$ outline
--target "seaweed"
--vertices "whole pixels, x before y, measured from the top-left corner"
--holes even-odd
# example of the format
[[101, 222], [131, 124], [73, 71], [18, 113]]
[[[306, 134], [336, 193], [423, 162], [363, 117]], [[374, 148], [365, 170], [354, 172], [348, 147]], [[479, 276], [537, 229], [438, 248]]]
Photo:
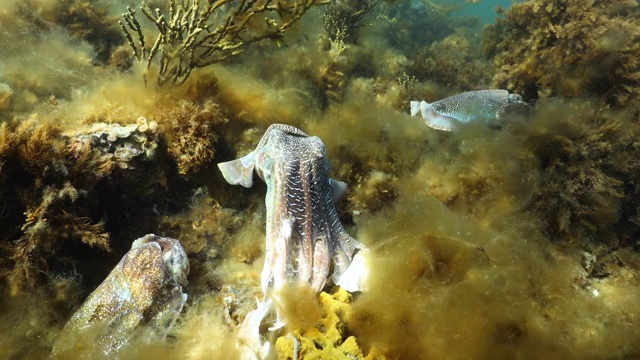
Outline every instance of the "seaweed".
[[25, 218], [11, 226], [7, 226], [1, 236], [9, 239], [21, 233], [8, 249], [13, 268], [11, 278], [12, 293], [18, 293], [23, 286], [34, 286], [42, 281], [40, 269], [47, 268], [47, 263], [53, 259], [57, 250], [66, 239], [73, 239], [87, 245], [109, 251], [109, 236], [105, 230], [104, 225], [96, 216], [81, 205], [98, 178], [91, 168], [97, 164], [90, 156], [80, 156], [74, 159], [68, 156], [67, 145], [60, 128], [49, 124], [40, 124], [37, 116], [25, 122], [4, 122], [0, 131], [0, 138], [3, 144], [1, 153], [3, 186], [12, 190], [4, 192], [3, 203], [8, 204], [15, 211], [21, 208]]
[[194, 190], [189, 202], [189, 208], [176, 214], [164, 215], [159, 224], [157, 231], [168, 236], [174, 236], [179, 239], [190, 259], [191, 273], [192, 280], [189, 286], [191, 294], [198, 293], [207, 293], [214, 289], [218, 290], [223, 286], [210, 274], [227, 254], [227, 246], [233, 233], [237, 232], [245, 221], [235, 210], [223, 207], [207, 193], [206, 187]]
[[166, 128], [165, 132], [168, 140], [167, 151], [177, 165], [180, 175], [188, 175], [196, 172], [210, 164], [214, 156], [215, 147], [218, 137], [217, 132], [221, 126], [228, 121], [218, 104], [208, 100], [203, 106], [183, 100], [170, 110], [160, 109], [156, 112], [155, 118]]
[[143, 2], [140, 9], [146, 18], [153, 23], [158, 32], [153, 44], [147, 50], [147, 44], [141, 27], [132, 8], [128, 8], [128, 12], [122, 15], [120, 26], [137, 59], [146, 62], [149, 69], [155, 58], [158, 62], [157, 83], [161, 86], [165, 84], [179, 85], [185, 82], [193, 70], [224, 61], [241, 53], [246, 46], [263, 40], [270, 39], [277, 42], [281, 40], [284, 32], [302, 17], [310, 7], [325, 4], [320, 0], [306, 0], [280, 1], [275, 3], [271, 0], [257, 1], [240, 0], [237, 4], [227, 0], [208, 1], [201, 5], [201, 0], [169, 0], [169, 14], [165, 16], [158, 7], [154, 12]]
[[347, 45], [339, 39], [331, 42], [327, 55], [327, 62], [320, 68], [319, 75], [319, 86], [323, 91], [325, 96], [330, 100], [337, 102], [343, 101], [345, 97], [345, 92], [352, 78], [359, 76], [373, 77], [375, 73], [373, 69], [373, 55], [370, 50], [355, 44]]
[[341, 42], [345, 44], [350, 44], [357, 43], [358, 34], [357, 32], [360, 27], [364, 26], [363, 21], [364, 17], [378, 4], [370, 0], [332, 0], [326, 8], [323, 18], [323, 25], [331, 42]]
[[625, 245], [625, 238], [635, 236], [640, 230], [633, 220], [637, 216], [638, 184], [635, 169], [640, 152], [636, 139], [640, 130], [637, 124], [630, 122], [628, 113], [605, 110], [589, 110], [590, 102], [581, 101], [547, 105], [539, 116], [551, 119], [555, 122], [547, 131], [530, 133], [526, 140], [527, 147], [533, 151], [538, 162], [541, 177], [534, 191], [530, 208], [540, 214], [545, 232], [551, 239], [573, 242], [586, 240], [605, 243], [613, 248]]
[[373, 9], [372, 16], [382, 25], [379, 31], [381, 36], [387, 40], [392, 48], [398, 49], [409, 58], [413, 57], [419, 50], [435, 41], [439, 41], [454, 33], [455, 29], [466, 28], [480, 28], [480, 22], [474, 18], [453, 18], [449, 16], [452, 9], [437, 5], [429, 1], [418, 2], [410, 0], [399, 0], [394, 2], [385, 2]]
[[430, 46], [420, 50], [407, 70], [408, 75], [415, 77], [419, 81], [433, 81], [449, 89], [455, 89], [459, 91], [477, 90], [486, 88], [491, 79], [490, 65], [482, 59], [480, 48], [472, 45], [478, 43], [478, 39], [474, 39], [472, 35], [462, 31], [458, 31], [442, 40], [434, 42]]
[[[110, 233], [115, 232], [117, 239], [128, 233], [144, 232], [147, 226], [153, 226], [157, 206], [164, 204], [158, 200], [165, 190], [162, 184], [166, 156], [158, 153], [166, 151], [158, 136], [155, 123], [140, 117], [135, 124], [125, 125], [96, 123], [66, 134], [49, 119], [35, 116], [27, 120], [4, 122], [0, 127], [0, 183], [3, 187], [0, 196], [5, 208], [1, 216], [9, 224], [0, 230], [1, 250], [8, 260], [1, 262], [4, 275], [8, 276], [12, 293], [17, 294], [26, 289], [49, 283], [50, 278], [66, 274], [79, 274], [85, 283], [94, 281], [109, 270], [111, 256], [117, 256], [128, 247], [125, 242], [112, 240]], [[99, 253], [108, 255], [92, 265], [84, 260], [83, 256], [96, 257]], [[132, 219], [136, 219], [136, 231], [131, 231]]]
[[[3, 34], [0, 45], [3, 49], [2, 56], [2, 70], [0, 76], [0, 112], [0, 120], [11, 120], [14, 116], [27, 117], [38, 107], [46, 107], [50, 110], [57, 101], [70, 99], [75, 90], [88, 84], [95, 76], [95, 68], [92, 64], [93, 53], [90, 45], [83, 41], [71, 38], [67, 32], [60, 26], [47, 20], [46, 9], [39, 9], [36, 2], [9, 2], [0, 14], [0, 21]], [[55, 5], [47, 1], [45, 5]]]
[[526, 100], [557, 96], [568, 98], [598, 97], [610, 105], [631, 105], [640, 94], [640, 46], [640, 12], [635, 1], [621, 0], [598, 1], [590, 0], [555, 0], [551, 1], [536, 0], [515, 4], [506, 11], [501, 11], [496, 24], [488, 27], [484, 34], [485, 53], [492, 58], [498, 71], [493, 78], [493, 86], [521, 94]]
[[326, 98], [335, 102], [341, 102], [344, 98], [346, 89], [352, 78], [359, 75], [369, 77], [374, 76], [372, 52], [360, 43], [358, 29], [364, 26], [363, 20], [378, 4], [371, 1], [350, 1], [334, 0], [327, 7], [322, 17], [326, 36], [322, 40], [322, 49], [325, 55], [325, 60], [318, 73], [318, 87], [323, 91]]
[[96, 64], [103, 65], [109, 63], [113, 52], [118, 46], [122, 45], [126, 42], [122, 37], [117, 22], [117, 17], [109, 16], [105, 10], [96, 6], [89, 1], [83, 0], [62, 0], [55, 2], [55, 5], [42, 12], [43, 20], [52, 22], [66, 29], [72, 38], [86, 41], [91, 44], [95, 52], [95, 56], [94, 60]]

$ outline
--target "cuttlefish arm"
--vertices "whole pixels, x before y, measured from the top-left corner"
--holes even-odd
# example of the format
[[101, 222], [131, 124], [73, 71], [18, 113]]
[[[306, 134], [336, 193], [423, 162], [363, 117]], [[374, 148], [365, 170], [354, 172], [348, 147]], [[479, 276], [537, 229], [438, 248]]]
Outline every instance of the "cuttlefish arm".
[[419, 113], [428, 126], [434, 129], [446, 131], [453, 131], [459, 126], [460, 122], [459, 120], [453, 117], [438, 113], [432, 109], [431, 105], [425, 101], [411, 101], [410, 103], [411, 107], [410, 112], [413, 117]]
[[332, 279], [334, 283], [349, 292], [354, 292], [367, 290], [365, 285], [369, 274], [368, 269], [368, 261], [369, 251], [365, 248], [359, 248], [351, 260], [351, 261], [345, 270], [341, 273], [334, 272]]
[[255, 310], [250, 311], [246, 316], [238, 332], [237, 339], [240, 351], [240, 358], [244, 360], [255, 359], [265, 359], [270, 351], [270, 343], [261, 337], [260, 330], [260, 325], [272, 309], [273, 305], [271, 299], [266, 298], [261, 302], [257, 302], [257, 306]]

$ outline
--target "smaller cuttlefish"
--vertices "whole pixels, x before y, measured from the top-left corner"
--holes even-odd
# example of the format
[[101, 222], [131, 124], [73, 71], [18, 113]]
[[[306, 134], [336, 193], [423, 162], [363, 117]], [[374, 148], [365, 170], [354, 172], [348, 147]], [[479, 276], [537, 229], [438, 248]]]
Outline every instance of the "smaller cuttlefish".
[[451, 131], [456, 129], [460, 123], [467, 123], [480, 120], [489, 120], [498, 119], [507, 108], [511, 106], [518, 106], [529, 107], [518, 94], [511, 94], [506, 90], [479, 90], [459, 94], [431, 103], [424, 101], [410, 101], [410, 114], [414, 116], [420, 113], [428, 126], [435, 129], [447, 131]]
[[66, 358], [71, 354], [77, 355], [78, 340], [82, 339], [91, 345], [92, 355], [99, 357], [117, 358], [119, 351], [135, 337], [144, 336], [144, 340], [164, 339], [179, 315], [187, 299], [182, 287], [187, 285], [187, 277], [189, 273], [189, 263], [185, 251], [178, 240], [149, 234], [134, 241], [130, 249], [102, 283], [94, 290], [66, 324], [52, 351], [53, 358]]
[[[346, 184], [329, 178], [329, 163], [325, 155], [326, 149], [320, 138], [308, 135], [295, 127], [276, 123], [267, 129], [254, 151], [239, 159], [217, 164], [228, 184], [252, 187], [254, 172], [267, 183], [266, 206], [267, 217], [266, 226], [266, 250], [264, 267], [261, 274], [261, 286], [265, 299], [258, 303], [257, 309], [247, 315], [238, 333], [238, 346], [244, 358], [265, 358], [269, 352], [269, 342], [261, 340], [260, 326], [272, 307], [280, 303], [278, 291], [286, 285], [307, 284], [318, 294], [327, 282], [333, 259], [333, 282], [350, 291], [361, 291], [366, 271], [362, 257], [366, 249], [355, 239], [347, 233], [340, 221], [334, 204], [343, 196], [346, 190]], [[273, 331], [285, 325], [276, 306], [277, 321], [269, 330]]]

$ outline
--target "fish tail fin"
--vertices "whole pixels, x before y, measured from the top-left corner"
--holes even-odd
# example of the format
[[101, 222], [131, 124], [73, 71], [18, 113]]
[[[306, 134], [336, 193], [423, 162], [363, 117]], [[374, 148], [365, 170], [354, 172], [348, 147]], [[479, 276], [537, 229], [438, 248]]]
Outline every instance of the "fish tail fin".
[[420, 101], [410, 101], [410, 112], [411, 116], [415, 116], [416, 115], [420, 112], [421, 108], [421, 104]]

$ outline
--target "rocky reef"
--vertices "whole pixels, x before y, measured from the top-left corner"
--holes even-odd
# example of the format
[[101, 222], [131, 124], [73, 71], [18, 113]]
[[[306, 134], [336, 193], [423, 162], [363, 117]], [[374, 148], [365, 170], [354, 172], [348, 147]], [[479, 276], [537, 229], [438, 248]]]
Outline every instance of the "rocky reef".
[[[615, 248], [630, 246], [638, 249], [633, 240], [640, 229], [637, 224], [638, 215], [637, 196], [639, 189], [637, 185], [637, 163], [634, 159], [640, 155], [636, 139], [640, 130], [636, 117], [629, 113], [610, 110], [588, 110], [587, 103], [574, 101], [563, 103], [550, 103], [539, 118], [554, 119], [548, 129], [532, 133], [528, 140], [542, 174], [531, 205], [532, 209], [541, 213], [547, 234], [553, 239], [580, 241], [584, 239], [607, 244]], [[583, 121], [575, 122], [575, 114], [581, 114]]]
[[472, 36], [458, 33], [450, 35], [439, 41], [434, 42], [428, 47], [423, 48], [419, 51], [411, 65], [407, 68], [407, 73], [419, 81], [434, 81], [448, 88], [460, 90], [475, 90], [487, 87], [490, 79], [490, 64], [477, 55], [481, 53], [479, 45], [480, 41]]
[[[136, 202], [143, 207], [152, 205], [160, 185], [157, 179], [145, 178], [141, 174], [162, 174], [161, 162], [157, 161], [156, 150], [159, 145], [157, 134], [157, 124], [140, 117], [137, 123], [126, 126], [114, 124], [94, 123], [84, 130], [63, 133], [59, 127], [39, 124], [36, 117], [28, 121], [3, 123], [0, 133], [3, 182], [2, 201], [6, 208], [2, 220], [15, 225], [3, 227], [3, 235], [9, 238], [21, 234], [18, 239], [5, 249], [10, 260], [5, 265], [8, 269], [13, 268], [9, 277], [13, 293], [19, 292], [19, 287], [28, 284], [34, 287], [46, 278], [44, 269], [59, 266], [67, 271], [74, 267], [86, 266], [81, 259], [64, 259], [74, 253], [75, 246], [67, 247], [74, 241], [88, 247], [84, 251], [110, 251], [119, 245], [111, 242], [109, 232], [105, 226], [105, 217], [115, 223], [130, 214], [121, 211], [113, 212], [108, 210], [111, 205]], [[16, 178], [23, 179], [17, 183], [11, 180]]]
[[[216, 53], [230, 56], [206, 58], [205, 45], [192, 65], [176, 29], [165, 29], [160, 16], [179, 21], [194, 1], [149, 1], [150, 20], [134, 2], [94, 0], [7, 0], [0, 13], [0, 225], [0, 358], [40, 359], [49, 356], [66, 325], [132, 248], [132, 240], [151, 233], [181, 241], [191, 269], [182, 291], [189, 295], [173, 327], [160, 337], [126, 335], [127, 346], [118, 353], [122, 359], [178, 359], [239, 358], [235, 340], [245, 318], [263, 298], [260, 276], [265, 260], [266, 186], [257, 181], [251, 189], [229, 186], [215, 165], [250, 153], [272, 123], [288, 124], [322, 139], [331, 168], [328, 176], [349, 184], [343, 200], [333, 205], [345, 231], [364, 244], [372, 254], [367, 290], [350, 294], [330, 283], [319, 292], [282, 288], [283, 315], [288, 319], [284, 332], [271, 339], [276, 359], [535, 358], [640, 358], [638, 290], [640, 275], [640, 163], [638, 95], [638, 5], [632, 1], [525, 1], [500, 11], [498, 21], [483, 30], [476, 19], [453, 17], [451, 8], [426, 1], [402, 0], [379, 1], [319, 1], [296, 12], [254, 12], [245, 30], [269, 36]], [[465, 91], [499, 87], [522, 97], [533, 110], [529, 117], [507, 116], [498, 128], [471, 122], [448, 134], [428, 128], [422, 119], [409, 115], [409, 100], [419, 99], [431, 103]], [[83, 349], [63, 340], [64, 356], [77, 357], [99, 350], [96, 341], [107, 329], [88, 330]], [[141, 52], [138, 31], [127, 28], [139, 58], [116, 22], [133, 5], [146, 45]], [[237, 1], [216, 8], [217, 13], [262, 2]], [[150, 59], [150, 49], [161, 34], [163, 47]], [[226, 35], [246, 35], [231, 24]], [[139, 323], [140, 335], [154, 327]], [[206, 4], [191, 12], [196, 20]]]
[[523, 2], [503, 11], [496, 24], [489, 27], [485, 33], [484, 45], [486, 53], [493, 58], [497, 70], [493, 78], [493, 85], [519, 93], [527, 99], [558, 96], [566, 98], [597, 97], [611, 105], [629, 105], [638, 99], [640, 79], [638, 75], [639, 65], [638, 60], [639, 50], [637, 44], [640, 39], [640, 20], [635, 1], [540, 1]]

